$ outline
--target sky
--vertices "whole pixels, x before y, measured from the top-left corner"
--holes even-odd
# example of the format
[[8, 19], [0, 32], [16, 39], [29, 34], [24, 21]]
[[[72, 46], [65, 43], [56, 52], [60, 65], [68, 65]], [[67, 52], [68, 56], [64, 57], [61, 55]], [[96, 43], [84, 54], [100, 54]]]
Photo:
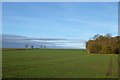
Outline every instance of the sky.
[[74, 43], [63, 43], [67, 46], [71, 46], [77, 48], [84, 48], [85, 46], [84, 42], [88, 40], [91, 38], [96, 34], [105, 34], [109, 33], [114, 36], [117, 36], [118, 34], [118, 6], [117, 2], [3, 2], [2, 7], [2, 16], [3, 28], [2, 33], [5, 34], [11, 34], [25, 36], [29, 37], [46, 38], [60, 38], [76, 40], [80, 40], [82, 42]]

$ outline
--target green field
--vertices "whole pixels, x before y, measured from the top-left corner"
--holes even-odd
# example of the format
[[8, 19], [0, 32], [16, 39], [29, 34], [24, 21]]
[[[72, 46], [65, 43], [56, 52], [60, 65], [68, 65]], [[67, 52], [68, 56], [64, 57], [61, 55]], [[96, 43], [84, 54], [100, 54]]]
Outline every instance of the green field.
[[14, 49], [10, 50], [3, 50], [2, 57], [3, 55], [3, 78], [117, 78], [118, 76], [118, 55], [97, 54], [89, 54], [84, 50], [80, 50], [58, 49], [42, 49], [24, 50], [19, 50]]

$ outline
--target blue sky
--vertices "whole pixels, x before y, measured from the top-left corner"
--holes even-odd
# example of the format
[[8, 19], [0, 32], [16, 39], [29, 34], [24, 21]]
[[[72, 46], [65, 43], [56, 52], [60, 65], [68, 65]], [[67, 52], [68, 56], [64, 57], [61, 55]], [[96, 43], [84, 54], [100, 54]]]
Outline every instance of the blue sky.
[[[3, 34], [12, 34], [25, 36], [34, 37], [54, 38], [76, 39], [80, 39], [86, 41], [96, 34], [105, 34], [109, 33], [113, 35], [113, 36], [117, 36], [118, 34], [118, 6], [117, 2], [93, 2], [87, 3], [89, 2], [78, 2], [80, 3], [74, 2], [65, 2], [61, 3], [51, 2], [50, 3], [44, 2], [32, 3], [34, 2], [17, 2], [13, 3], [12, 2], [8, 3], [3, 3], [2, 9], [3, 15]], [[77, 43], [66, 43], [66, 45], [69, 45], [79, 47], [84, 47], [84, 45], [80, 45]], [[82, 41], [81, 44], [83, 43]]]

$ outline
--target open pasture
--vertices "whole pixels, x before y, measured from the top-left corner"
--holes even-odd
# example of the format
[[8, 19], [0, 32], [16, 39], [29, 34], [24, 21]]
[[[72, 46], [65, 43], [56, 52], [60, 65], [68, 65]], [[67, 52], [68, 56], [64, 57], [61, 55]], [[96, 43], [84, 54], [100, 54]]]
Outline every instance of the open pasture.
[[23, 50], [25, 49], [19, 50], [20, 49], [16, 50], [15, 49], [11, 50], [7, 49], [3, 49], [2, 55], [3, 61], [3, 78], [117, 78], [118, 76], [118, 55], [97, 54], [89, 54], [85, 51], [87, 50], [71, 49], [35, 49]]

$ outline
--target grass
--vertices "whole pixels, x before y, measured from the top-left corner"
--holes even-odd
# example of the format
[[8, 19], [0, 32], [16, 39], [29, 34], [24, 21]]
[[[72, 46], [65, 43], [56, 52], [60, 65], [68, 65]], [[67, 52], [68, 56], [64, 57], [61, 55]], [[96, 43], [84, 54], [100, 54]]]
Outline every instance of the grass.
[[[5, 50], [4, 48], [3, 53], [3, 78], [105, 78], [109, 77], [112, 78], [117, 78], [118, 76], [118, 66], [117, 62], [118, 58], [118, 55], [97, 54], [86, 54], [88, 53], [84, 50], [79, 50], [55, 49], [43, 49], [23, 50]], [[107, 75], [107, 74], [109, 71], [109, 66], [111, 70], [112, 70], [110, 75], [108, 77]], [[110, 59], [112, 59], [112, 69], [110, 66]], [[113, 58], [110, 58], [111, 57]]]

